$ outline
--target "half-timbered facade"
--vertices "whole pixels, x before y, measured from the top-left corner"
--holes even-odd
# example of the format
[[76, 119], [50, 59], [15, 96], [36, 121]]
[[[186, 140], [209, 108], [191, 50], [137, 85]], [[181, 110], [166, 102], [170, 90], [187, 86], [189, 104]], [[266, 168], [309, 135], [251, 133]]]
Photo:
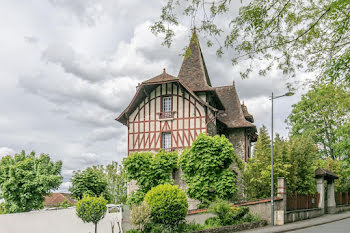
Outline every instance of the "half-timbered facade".
[[253, 123], [253, 116], [248, 113], [246, 106], [241, 104], [234, 85], [219, 87], [212, 87], [196, 34], [194, 33], [190, 42], [190, 51], [189, 55], [185, 57], [179, 73], [177, 77], [167, 74], [165, 68], [160, 75], [145, 81], [138, 85], [136, 93], [130, 104], [120, 115], [116, 120], [120, 122], [128, 127], [128, 153], [140, 151], [157, 151], [161, 148], [165, 150], [181, 150], [192, 145], [192, 143], [200, 133], [205, 132], [210, 135], [223, 134], [229, 139], [234, 146], [236, 152], [245, 162], [250, 156], [250, 150], [251, 142], [256, 140], [256, 129]]

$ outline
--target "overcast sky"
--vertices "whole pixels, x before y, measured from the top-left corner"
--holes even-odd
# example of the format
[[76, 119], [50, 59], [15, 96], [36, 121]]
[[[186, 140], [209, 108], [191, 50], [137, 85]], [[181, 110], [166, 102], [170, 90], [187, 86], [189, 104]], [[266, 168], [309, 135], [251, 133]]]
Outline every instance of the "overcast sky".
[[[64, 181], [59, 191], [67, 191], [72, 171], [98, 164], [106, 164], [112, 161], [121, 161], [127, 152], [126, 127], [114, 120], [128, 104], [135, 93], [137, 83], [160, 74], [165, 67], [169, 74], [177, 76], [182, 60], [179, 55], [188, 43], [190, 35], [190, 22], [185, 21], [177, 27], [173, 45], [170, 49], [161, 45], [162, 39], [154, 36], [148, 28], [158, 18], [163, 1], [153, 0], [2, 0], [0, 10], [0, 27], [2, 31], [0, 38], [0, 157], [8, 154], [12, 155], [24, 149], [28, 152], [47, 153], [55, 160], [62, 160]], [[206, 48], [204, 38], [200, 37], [204, 56], [213, 86], [231, 85], [234, 79], [241, 100], [247, 105], [249, 112], [253, 114], [258, 127], [264, 124], [270, 129], [270, 102], [267, 97], [273, 92], [278, 95], [286, 92], [285, 84], [287, 80], [279, 71], [273, 71], [266, 77], [255, 76], [249, 79], [241, 80], [237, 69], [231, 66], [229, 53], [220, 59], [216, 57], [215, 50]], [[295, 96], [276, 100], [275, 107], [275, 131], [285, 136], [289, 135], [284, 121], [291, 111], [291, 106], [301, 98], [298, 92]], [[258, 61], [254, 67], [260, 67]]]

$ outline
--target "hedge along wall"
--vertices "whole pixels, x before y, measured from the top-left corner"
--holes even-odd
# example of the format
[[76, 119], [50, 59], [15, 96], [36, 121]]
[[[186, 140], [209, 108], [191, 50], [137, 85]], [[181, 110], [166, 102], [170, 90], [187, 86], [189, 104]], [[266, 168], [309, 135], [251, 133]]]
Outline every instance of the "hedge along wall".
[[[269, 224], [271, 221], [271, 200], [269, 199], [262, 199], [260, 200], [252, 201], [248, 202], [244, 202], [235, 204], [233, 206], [237, 207], [242, 206], [247, 206], [252, 214], [259, 216], [262, 220], [266, 220]], [[188, 215], [185, 219], [189, 222], [194, 222], [199, 224], [203, 224], [206, 219], [214, 216], [213, 214], [209, 213], [207, 213], [207, 209], [199, 209], [197, 210], [192, 210], [188, 211]], [[275, 199], [275, 210], [283, 210], [284, 206], [283, 205], [283, 198], [277, 197]]]

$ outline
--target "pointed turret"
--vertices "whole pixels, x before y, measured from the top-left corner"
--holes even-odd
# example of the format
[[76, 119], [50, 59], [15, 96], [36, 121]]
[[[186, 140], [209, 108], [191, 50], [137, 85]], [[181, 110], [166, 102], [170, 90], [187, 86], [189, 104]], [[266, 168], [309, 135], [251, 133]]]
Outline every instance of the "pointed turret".
[[201, 50], [196, 32], [195, 28], [194, 28], [192, 37], [190, 41], [189, 47], [186, 52], [180, 71], [178, 75], [178, 78], [193, 91], [204, 91], [212, 89], [211, 84], [206, 67]]

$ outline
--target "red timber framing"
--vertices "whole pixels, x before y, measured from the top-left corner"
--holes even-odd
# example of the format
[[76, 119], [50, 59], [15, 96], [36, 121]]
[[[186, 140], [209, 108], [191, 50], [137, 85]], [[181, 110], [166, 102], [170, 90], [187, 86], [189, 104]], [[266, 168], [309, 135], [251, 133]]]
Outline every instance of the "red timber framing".
[[[180, 150], [192, 145], [192, 143], [199, 134], [207, 131], [207, 125], [206, 106], [204, 106], [178, 83], [175, 82], [171, 83], [165, 83], [157, 85], [128, 117], [128, 154], [138, 151], [156, 151], [160, 149], [162, 144], [162, 132], [171, 132], [171, 150]], [[171, 97], [172, 112], [171, 116], [162, 115], [162, 104], [164, 96]]]

